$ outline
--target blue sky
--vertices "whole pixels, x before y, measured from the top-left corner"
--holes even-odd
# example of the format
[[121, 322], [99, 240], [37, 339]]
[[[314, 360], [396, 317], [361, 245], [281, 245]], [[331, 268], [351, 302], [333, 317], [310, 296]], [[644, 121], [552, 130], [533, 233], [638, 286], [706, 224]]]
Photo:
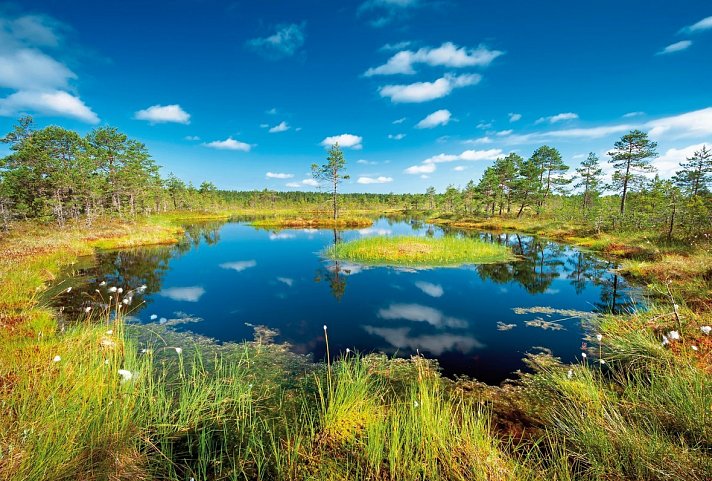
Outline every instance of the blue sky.
[[664, 177], [673, 174], [678, 162], [705, 143], [712, 145], [712, 4], [708, 1], [606, 1], [586, 2], [370, 0], [335, 2], [304, 0], [235, 1], [179, 0], [169, 2], [117, 1], [96, 2], [48, 0], [0, 4], [0, 131], [7, 132], [21, 113], [32, 113], [39, 125], [57, 124], [85, 132], [98, 125], [112, 125], [145, 143], [161, 168], [195, 184], [208, 179], [222, 189], [310, 189], [309, 166], [325, 158], [325, 143], [342, 140], [351, 177], [343, 191], [422, 192], [431, 184], [440, 190], [478, 178], [495, 157], [514, 151], [525, 156], [544, 143], [557, 147], [570, 165], [576, 166], [590, 150], [604, 156], [615, 140], [632, 127], [646, 130], [659, 144], [660, 156], [655, 162]]

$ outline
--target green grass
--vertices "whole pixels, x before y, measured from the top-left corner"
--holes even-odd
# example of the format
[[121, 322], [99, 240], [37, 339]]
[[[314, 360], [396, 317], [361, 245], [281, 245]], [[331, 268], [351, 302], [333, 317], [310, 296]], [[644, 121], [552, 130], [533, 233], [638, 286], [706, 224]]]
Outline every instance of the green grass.
[[328, 216], [308, 217], [303, 217], [297, 215], [293, 217], [275, 216], [252, 221], [250, 225], [260, 228], [330, 228], [350, 228], [367, 227], [373, 225], [373, 219], [364, 217], [350, 216], [334, 219]]
[[[548, 356], [529, 357], [532, 372], [503, 387], [488, 387], [466, 380], [442, 379], [435, 364], [420, 357], [405, 359], [332, 353], [330, 365], [309, 363], [283, 346], [266, 343], [220, 344], [157, 325], [143, 331], [99, 311], [59, 333], [53, 311], [39, 304], [39, 294], [64, 266], [96, 248], [170, 241], [180, 236], [179, 216], [165, 216], [128, 223], [98, 223], [91, 232], [79, 226], [60, 231], [25, 223], [0, 241], [0, 441], [0, 480], [184, 480], [188, 479], [393, 480], [659, 480], [712, 478], [712, 338], [699, 329], [712, 321], [704, 300], [709, 284], [709, 253], [635, 239], [608, 235], [591, 240], [596, 249], [624, 252], [632, 240], [661, 263], [637, 258], [624, 260], [624, 269], [647, 281], [659, 294], [655, 304], [624, 316], [604, 316], [590, 325], [592, 339], [601, 334], [602, 342], [591, 341], [586, 362], [565, 365]], [[662, 334], [678, 329], [682, 339], [663, 347]], [[676, 319], [667, 291], [668, 280], [681, 317]], [[131, 371], [132, 380], [122, 382], [119, 369]], [[390, 239], [368, 238], [371, 246]], [[371, 258], [382, 254], [370, 248]]]
[[508, 247], [487, 242], [477, 239], [453, 237], [431, 238], [408, 236], [396, 237], [369, 237], [333, 245], [326, 250], [326, 256], [333, 259], [356, 262], [371, 265], [388, 265], [418, 267], [452, 267], [467, 264], [476, 264], [502, 262], [514, 259], [512, 252]]

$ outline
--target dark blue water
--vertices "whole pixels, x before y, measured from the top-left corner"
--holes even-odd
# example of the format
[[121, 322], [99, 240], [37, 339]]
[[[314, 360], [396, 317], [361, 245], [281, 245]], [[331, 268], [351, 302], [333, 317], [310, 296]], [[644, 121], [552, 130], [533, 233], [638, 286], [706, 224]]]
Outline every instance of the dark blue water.
[[465, 374], [496, 384], [524, 366], [521, 359], [532, 350], [545, 347], [567, 362], [579, 357], [590, 312], [625, 309], [635, 292], [613, 273], [611, 264], [567, 246], [520, 235], [464, 234], [510, 245], [522, 259], [508, 263], [423, 270], [391, 268], [368, 268], [347, 263], [335, 263], [322, 259], [319, 253], [337, 237], [344, 240], [373, 235], [444, 235], [441, 229], [418, 222], [395, 222], [382, 219], [371, 228], [336, 233], [331, 230], [296, 229], [277, 232], [255, 229], [244, 223], [229, 223], [221, 226], [193, 227], [184, 242], [176, 247], [102, 253], [97, 264], [80, 271], [72, 299], [84, 299], [77, 309], [95, 302], [94, 290], [121, 285], [125, 292], [145, 284], [145, 292], [135, 292], [131, 307], [133, 317], [142, 323], [163, 322], [187, 316], [201, 321], [177, 326], [222, 341], [238, 341], [252, 338], [252, 325], [265, 325], [280, 332], [276, 340], [289, 342], [298, 353], [312, 353], [317, 360], [325, 356], [324, 324], [328, 329], [332, 356], [348, 348], [363, 352], [380, 351], [402, 357], [417, 353], [438, 359], [446, 375]]

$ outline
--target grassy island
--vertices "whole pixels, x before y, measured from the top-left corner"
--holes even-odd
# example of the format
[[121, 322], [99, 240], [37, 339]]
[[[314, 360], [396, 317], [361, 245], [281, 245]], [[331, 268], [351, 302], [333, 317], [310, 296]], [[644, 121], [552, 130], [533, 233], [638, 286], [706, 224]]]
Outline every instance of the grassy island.
[[478, 239], [453, 237], [429, 238], [410, 236], [399, 236], [397, 237], [370, 237], [334, 245], [327, 249], [326, 253], [328, 257], [339, 260], [345, 260], [374, 265], [392, 265], [418, 267], [451, 267], [466, 264], [476, 264], [500, 262], [511, 260], [514, 256], [508, 247], [483, 241]]
[[323, 217], [278, 217], [256, 220], [250, 223], [255, 227], [264, 228], [357, 228], [368, 227], [373, 224], [373, 220], [365, 217], [346, 217], [334, 219], [330, 217]]

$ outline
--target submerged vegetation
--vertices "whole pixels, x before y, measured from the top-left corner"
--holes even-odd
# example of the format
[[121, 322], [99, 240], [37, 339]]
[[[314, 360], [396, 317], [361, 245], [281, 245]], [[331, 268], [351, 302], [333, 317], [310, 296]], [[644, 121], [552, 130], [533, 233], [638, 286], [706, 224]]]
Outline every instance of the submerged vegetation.
[[378, 236], [337, 243], [329, 247], [326, 251], [326, 256], [336, 260], [341, 260], [373, 265], [390, 265], [416, 267], [460, 266], [466, 264], [477, 264], [507, 261], [513, 259], [513, 254], [508, 247], [483, 241], [478, 239], [462, 237], [452, 237], [432, 238], [409, 236], [402, 236], [392, 237]]

